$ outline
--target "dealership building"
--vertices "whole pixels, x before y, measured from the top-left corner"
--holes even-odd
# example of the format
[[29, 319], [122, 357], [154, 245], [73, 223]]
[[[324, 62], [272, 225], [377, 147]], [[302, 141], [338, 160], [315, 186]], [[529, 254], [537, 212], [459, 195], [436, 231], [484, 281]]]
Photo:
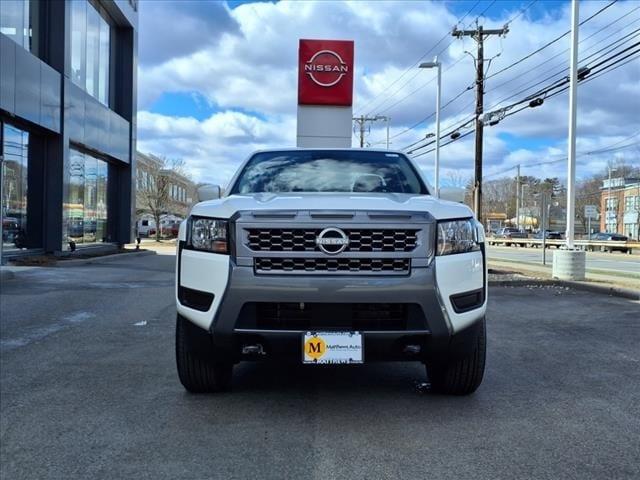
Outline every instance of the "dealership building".
[[137, 29], [137, 0], [0, 0], [0, 123], [2, 246], [2, 262], [15, 255], [30, 253], [60, 253], [76, 247], [81, 248], [103, 244], [123, 244], [131, 241], [135, 191]]

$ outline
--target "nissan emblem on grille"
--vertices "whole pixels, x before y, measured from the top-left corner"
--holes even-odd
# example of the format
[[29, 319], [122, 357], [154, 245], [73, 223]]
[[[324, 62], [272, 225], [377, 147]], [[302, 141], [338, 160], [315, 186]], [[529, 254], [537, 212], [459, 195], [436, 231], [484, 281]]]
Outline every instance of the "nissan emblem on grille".
[[323, 230], [316, 239], [316, 243], [322, 252], [331, 255], [335, 255], [344, 251], [349, 244], [349, 238], [342, 229], [331, 227]]

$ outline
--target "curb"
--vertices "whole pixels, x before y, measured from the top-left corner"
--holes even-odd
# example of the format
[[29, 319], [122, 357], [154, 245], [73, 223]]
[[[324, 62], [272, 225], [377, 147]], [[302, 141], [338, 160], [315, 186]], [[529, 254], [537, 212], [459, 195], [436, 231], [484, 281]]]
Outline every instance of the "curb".
[[535, 279], [504, 280], [489, 280], [489, 286], [520, 286], [543, 285], [549, 285], [566, 287], [570, 287], [579, 290], [634, 300], [640, 300], [640, 291], [625, 288], [574, 281], [566, 281], [554, 279]]
[[156, 252], [151, 250], [144, 250], [144, 251], [125, 253], [120, 253], [83, 259], [64, 260], [56, 262], [55, 267], [72, 267], [98, 263], [115, 261], [124, 258], [130, 258], [156, 255]]

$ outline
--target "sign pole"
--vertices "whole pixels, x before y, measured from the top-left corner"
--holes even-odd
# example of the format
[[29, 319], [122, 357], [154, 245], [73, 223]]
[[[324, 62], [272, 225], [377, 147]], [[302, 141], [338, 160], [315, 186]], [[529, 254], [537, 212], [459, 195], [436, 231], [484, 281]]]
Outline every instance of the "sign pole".
[[567, 210], [566, 245], [569, 250], [574, 249], [575, 220], [575, 179], [576, 157], [576, 136], [577, 114], [577, 73], [578, 53], [579, 5], [578, 0], [572, 0], [571, 9], [571, 19], [572, 23], [571, 30], [570, 78], [569, 93], [569, 118], [568, 141], [568, 159], [567, 182]]
[[578, 0], [572, 0], [571, 9], [571, 32], [569, 100], [568, 154], [567, 171], [566, 250], [555, 250], [553, 258], [552, 277], [564, 280], [584, 280], [586, 272], [585, 267], [585, 252], [575, 249], [574, 239], [575, 233], [575, 199], [576, 144], [577, 106], [577, 85], [578, 77], [577, 73], [578, 53], [579, 21], [579, 7]]

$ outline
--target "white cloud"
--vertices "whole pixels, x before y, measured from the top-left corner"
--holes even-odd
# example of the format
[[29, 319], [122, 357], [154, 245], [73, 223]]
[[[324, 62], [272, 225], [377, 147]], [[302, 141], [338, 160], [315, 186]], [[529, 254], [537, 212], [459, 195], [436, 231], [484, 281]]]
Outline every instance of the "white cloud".
[[[473, 61], [464, 50], [475, 51], [475, 43], [468, 38], [461, 42], [445, 35], [457, 21], [444, 2], [310, 2], [247, 3], [235, 9], [183, 10], [168, 2], [155, 2], [154, 10], [159, 19], [174, 11], [193, 16], [191, 25], [206, 25], [212, 41], [202, 41], [185, 34], [179, 22], [162, 24], [163, 37], [183, 45], [167, 58], [141, 59], [139, 90], [139, 150], [184, 158], [196, 179], [219, 182], [228, 178], [238, 164], [252, 149], [294, 145], [295, 137], [298, 38], [353, 38], [356, 46], [355, 113], [384, 113], [392, 118], [391, 137], [433, 112], [435, 95], [434, 71], [410, 71], [402, 80], [388, 87], [400, 74], [440, 40], [444, 39], [425, 59], [446, 46], [440, 58], [443, 63], [443, 103], [474, 83]], [[640, 60], [579, 86], [579, 150], [601, 148], [640, 131]], [[565, 94], [547, 100], [542, 107], [526, 110], [485, 129], [485, 172], [492, 173], [520, 163], [526, 164], [565, 151], [568, 100]], [[539, 81], [541, 87], [563, 75], [568, 61], [569, 35], [544, 51], [487, 81], [486, 110], [524, 96], [521, 90]], [[512, 23], [506, 39], [492, 38], [486, 42], [486, 59], [501, 54], [492, 60], [489, 70], [490, 76], [569, 29], [569, 9], [565, 7], [533, 22], [527, 12]], [[632, 1], [620, 1], [581, 27], [581, 59], [598, 52], [603, 46], [639, 27], [640, 11], [635, 11], [613, 25], [606, 26], [637, 6]], [[163, 116], [146, 111], [163, 92], [197, 92], [219, 111], [205, 120]], [[471, 176], [473, 161], [473, 134], [442, 149], [442, 168]], [[444, 128], [474, 114], [474, 93], [471, 89], [443, 111]], [[393, 139], [393, 147], [402, 148], [434, 130], [433, 117], [424, 125]], [[593, 174], [612, 154], [582, 156], [577, 176]], [[495, 6], [484, 23], [487, 28], [499, 28], [517, 12]], [[559, 162], [529, 174], [565, 176], [566, 167]], [[367, 140], [373, 144], [385, 140], [384, 122], [374, 125]], [[520, 148], [503, 139], [503, 133], [540, 141]], [[603, 2], [581, 2], [583, 20], [607, 3]], [[140, 29], [141, 56], [150, 51], [149, 44], [158, 38]], [[430, 173], [433, 153], [419, 158], [419, 162]], [[638, 151], [624, 152], [630, 162], [638, 162]], [[499, 100], [513, 95], [513, 99], [497, 104]], [[209, 15], [221, 15], [216, 22]], [[415, 91], [402, 102], [397, 101]]]
[[223, 185], [230, 179], [238, 164], [253, 151], [276, 145], [289, 144], [288, 132], [295, 131], [295, 121], [291, 118], [270, 117], [263, 120], [246, 114], [232, 111], [225, 111], [214, 114], [201, 122], [192, 117], [172, 117], [143, 111], [138, 113], [138, 150], [185, 160], [186, 171], [197, 181], [208, 181]]

